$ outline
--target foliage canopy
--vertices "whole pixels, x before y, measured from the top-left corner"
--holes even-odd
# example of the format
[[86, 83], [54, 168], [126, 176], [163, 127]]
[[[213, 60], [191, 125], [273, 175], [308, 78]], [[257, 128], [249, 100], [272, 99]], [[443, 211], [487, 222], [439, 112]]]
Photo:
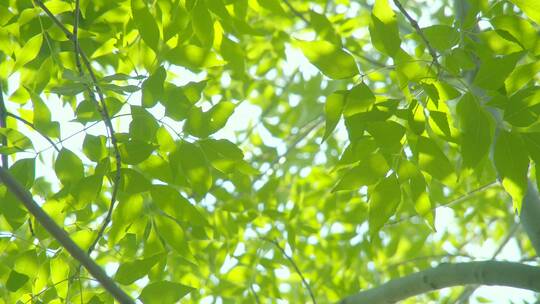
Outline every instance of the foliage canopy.
[[[330, 303], [358, 293], [351, 303], [363, 299], [361, 291], [438, 264], [494, 259], [506, 248], [514, 261], [534, 261], [540, 249], [540, 200], [538, 195], [540, 151], [540, 3], [529, 0], [350, 1], [244, 0], [9, 0], [0, 2], [0, 127], [2, 163], [0, 194], [0, 303], [113, 303], [114, 287], [145, 303], [204, 302], [225, 303], [307, 302]], [[484, 262], [479, 280], [440, 281], [441, 268], [425, 274], [423, 283], [432, 289], [474, 283], [499, 284], [492, 268], [539, 276], [538, 268]], [[465, 287], [426, 294], [412, 300], [465, 301], [476, 289]], [[18, 193], [30, 193], [36, 203], [67, 235], [52, 233]], [[114, 286], [104, 285], [88, 263], [103, 267]], [[68, 247], [70, 239], [92, 258], [86, 264]], [[540, 285], [522, 286], [519, 279], [506, 285], [540, 291]], [[470, 271], [458, 263], [456, 271]]]

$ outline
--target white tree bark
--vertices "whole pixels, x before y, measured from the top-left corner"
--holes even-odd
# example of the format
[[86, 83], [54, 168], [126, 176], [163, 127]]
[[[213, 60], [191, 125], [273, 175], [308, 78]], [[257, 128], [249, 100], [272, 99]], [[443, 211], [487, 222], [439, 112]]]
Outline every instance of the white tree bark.
[[372, 289], [366, 290], [350, 296], [340, 301], [339, 304], [380, 304], [393, 303], [411, 297], [447, 287], [467, 285], [473, 284], [478, 285], [495, 285], [519, 288], [540, 292], [540, 268], [519, 263], [494, 261], [482, 261], [478, 262], [474, 262], [450, 264], [441, 264], [437, 267], [422, 271], [400, 278], [392, 280]]

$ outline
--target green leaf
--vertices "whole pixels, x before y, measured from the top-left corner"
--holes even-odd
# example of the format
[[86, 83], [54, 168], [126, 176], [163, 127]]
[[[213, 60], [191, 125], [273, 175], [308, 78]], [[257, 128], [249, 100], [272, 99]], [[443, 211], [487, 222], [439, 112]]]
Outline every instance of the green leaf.
[[335, 91], [330, 95], [326, 98], [325, 109], [326, 122], [325, 129], [325, 133], [323, 137], [323, 141], [327, 139], [331, 135], [333, 131], [336, 127], [340, 119], [345, 105], [346, 95], [347, 91]]
[[84, 123], [101, 120], [101, 116], [100, 115], [96, 109], [96, 107], [95, 103], [88, 99], [83, 99], [78, 105], [76, 109], [75, 113], [79, 122]]
[[396, 153], [400, 151], [402, 147], [401, 140], [405, 133], [405, 128], [397, 122], [391, 121], [386, 121], [382, 122], [374, 122], [369, 124], [366, 129], [373, 137], [378, 145], [384, 152], [391, 153]]
[[534, 87], [528, 87], [517, 92], [510, 97], [506, 105], [504, 113], [504, 119], [515, 126], [522, 127], [527, 127], [536, 122], [540, 116], [540, 87], [536, 86]]
[[[141, 225], [140, 219], [147, 216], [147, 210], [145, 206], [142, 194], [135, 194], [131, 195], [120, 195], [118, 198], [118, 203], [112, 216], [112, 226], [108, 233], [108, 243], [110, 247], [117, 246], [118, 244], [126, 235], [131, 229], [129, 228], [135, 228], [137, 224]], [[123, 177], [130, 176], [127, 174], [123, 174]], [[160, 251], [157, 251], [152, 253], [155, 254]]]
[[13, 292], [14, 292], [20, 289], [29, 279], [27, 275], [20, 273], [12, 269], [7, 280], [5, 284], [7, 290]]
[[532, 133], [522, 133], [521, 136], [529, 154], [532, 160], [536, 163], [540, 163], [540, 133], [536, 132]]
[[393, 174], [381, 180], [375, 187], [371, 193], [368, 212], [369, 212], [368, 218], [369, 226], [369, 230], [371, 237], [374, 237], [392, 215], [396, 212], [397, 208], [401, 201], [401, 192], [399, 182], [395, 174]]
[[490, 149], [492, 138], [492, 131], [489, 115], [478, 103], [473, 95], [469, 93], [462, 97], [457, 106], [457, 114], [459, 119], [462, 132], [461, 137], [461, 151], [463, 159], [463, 165], [468, 168], [475, 168], [482, 159], [487, 156]]
[[151, 189], [151, 194], [154, 205], [155, 204], [163, 211], [177, 220], [192, 225], [204, 226], [209, 224], [199, 210], [186, 199], [176, 190], [170, 186], [162, 185], [153, 185]]
[[24, 159], [19, 159], [9, 167], [9, 170], [12, 175], [25, 189], [29, 190], [33, 186], [35, 177], [35, 159], [31, 158], [26, 158]]
[[367, 155], [365, 159], [361, 160], [360, 164], [348, 170], [331, 192], [346, 190], [357, 190], [362, 186], [369, 186], [374, 184], [386, 175], [390, 169], [385, 158], [379, 153]]
[[377, 146], [373, 138], [365, 136], [353, 141], [347, 146], [340, 159], [336, 169], [353, 164], [362, 160], [372, 153], [376, 151]]
[[443, 151], [440, 149], [434, 141], [426, 137], [420, 136], [417, 143], [418, 161], [420, 169], [426, 172], [435, 178], [443, 182], [451, 182], [455, 180], [455, 176], [454, 172], [455, 170]]
[[172, 173], [170, 163], [162, 157], [153, 153], [149, 158], [144, 161], [136, 166], [150, 179], [157, 179], [162, 181], [166, 183], [172, 183], [173, 181]]
[[205, 49], [198, 46], [189, 44], [190, 45], [180, 45], [172, 49], [166, 54], [165, 58], [171, 63], [175, 65], [183, 66], [190, 69], [194, 70], [198, 70], [202, 68], [207, 68], [223, 66], [225, 63], [217, 57], [215, 53], [209, 49]]
[[517, 6], [530, 18], [539, 25], [540, 25], [540, 3], [536, 2], [537, 1], [523, 0], [510, 0], [510, 3], [511, 2]]
[[70, 233], [70, 237], [79, 247], [85, 251], [87, 251], [93, 241], [95, 236], [92, 230], [88, 229], [82, 229], [76, 231], [72, 233]]
[[1, 154], [10, 154], [15, 152], [22, 151], [29, 149], [33, 149], [32, 143], [25, 135], [14, 129], [8, 128], [0, 128], [0, 134], [6, 137], [8, 142], [8, 147], [0, 147]]
[[515, 92], [522, 88], [529, 82], [533, 79], [534, 75], [537, 75], [540, 71], [540, 61], [536, 61], [530, 63], [517, 66], [511, 73], [505, 81], [505, 85], [506, 91], [510, 94]]
[[437, 111], [430, 111], [429, 113], [429, 117], [431, 121], [433, 121], [436, 126], [440, 129], [443, 134], [451, 138], [451, 134], [450, 127], [448, 122], [448, 118], [445, 112]]
[[207, 137], [224, 127], [230, 117], [233, 113], [236, 106], [231, 102], [225, 101], [221, 101], [207, 112], [203, 112], [199, 107], [191, 107], [186, 123], [184, 126], [184, 130], [192, 135], [202, 138]]
[[392, 10], [387, 0], [376, 0], [372, 11], [369, 29], [372, 44], [376, 49], [389, 56], [394, 56], [400, 49], [401, 40], [400, 38], [395, 14]]
[[213, 21], [208, 9], [205, 3], [205, 0], [195, 0], [195, 3], [191, 11], [191, 16], [193, 31], [204, 47], [209, 48], [212, 46], [214, 38], [214, 30]]
[[87, 176], [81, 179], [71, 190], [71, 192], [78, 202], [73, 206], [80, 210], [87, 206], [88, 203], [94, 202], [94, 201], [100, 193], [103, 181], [103, 176], [96, 174], [95, 175]]
[[352, 88], [348, 93], [346, 97], [346, 104], [343, 113], [346, 117], [363, 112], [369, 110], [375, 101], [375, 96], [367, 85], [362, 83]]
[[341, 45], [341, 38], [336, 32], [332, 24], [325, 15], [316, 12], [311, 9], [309, 13], [310, 15], [310, 25], [314, 28], [318, 35], [319, 39], [328, 41], [337, 45]]
[[83, 164], [79, 157], [74, 153], [66, 148], [62, 148], [57, 157], [54, 165], [54, 169], [57, 176], [61, 182], [65, 185], [77, 182], [83, 177], [84, 173], [84, 169]]
[[501, 130], [496, 139], [494, 153], [494, 161], [497, 172], [502, 181], [502, 185], [512, 198], [514, 211], [519, 214], [521, 211], [522, 202], [527, 190], [527, 176], [529, 164], [529, 160], [526, 148], [521, 138], [518, 134]]
[[504, 82], [507, 77], [513, 70], [518, 60], [522, 57], [523, 53], [519, 52], [504, 56], [498, 57], [494, 57], [482, 58], [479, 71], [476, 75], [473, 83], [482, 88], [488, 90], [496, 90], [503, 86]]
[[209, 164], [202, 149], [197, 145], [183, 141], [179, 146], [178, 150], [180, 157], [181, 166], [194, 192], [200, 195], [206, 194], [212, 185], [212, 176], [210, 172]]
[[59, 283], [63, 281], [68, 277], [70, 271], [70, 267], [68, 262], [62, 256], [58, 256], [50, 260], [50, 272], [51, 282], [54, 284], [56, 291], [61, 298], [65, 298], [68, 291], [68, 285]]
[[435, 214], [434, 209], [435, 207], [430, 198], [425, 179], [423, 175], [413, 163], [407, 160], [402, 160], [400, 163], [400, 167], [398, 172], [399, 180], [408, 179], [408, 185], [410, 200], [411, 198], [415, 210], [427, 223], [432, 230], [435, 230], [435, 226], [434, 222], [435, 218]]
[[122, 158], [122, 162], [127, 164], [134, 165], [139, 163], [147, 159], [152, 153], [156, 149], [151, 145], [142, 141], [136, 140], [131, 140], [124, 143], [119, 144], [119, 151]]
[[165, 242], [181, 255], [184, 256], [190, 256], [189, 248], [183, 227], [178, 223], [172, 219], [168, 217], [162, 216], [154, 217], [154, 221], [158, 233], [165, 241]]
[[164, 67], [160, 66], [143, 82], [142, 87], [142, 105], [148, 108], [152, 107], [162, 98], [164, 90], [163, 88], [167, 73]]
[[107, 156], [107, 149], [106, 145], [107, 139], [104, 135], [95, 136], [90, 134], [86, 134], [83, 143], [83, 152], [91, 161], [98, 162]]
[[41, 48], [43, 40], [43, 34], [38, 34], [27, 40], [22, 48], [15, 54], [16, 60], [12, 72], [17, 70], [29, 62], [36, 58]]
[[460, 35], [456, 29], [450, 26], [444, 25], [434, 25], [422, 29], [424, 34], [430, 43], [431, 46], [439, 51], [445, 51], [450, 49], [454, 46], [459, 43], [460, 39]]
[[223, 128], [227, 122], [229, 118], [234, 112], [236, 106], [232, 102], [226, 101], [221, 101], [216, 105], [208, 112], [209, 128], [209, 134], [213, 134]]
[[[134, 194], [146, 191], [150, 189], [151, 183], [140, 173], [132, 169], [126, 168], [121, 168], [121, 177], [119, 186], [119, 189], [129, 194]], [[113, 181], [115, 176], [116, 172], [111, 172], [109, 179]]]
[[531, 24], [530, 20], [524, 19], [516, 15], [498, 15], [490, 20], [491, 23], [499, 33], [502, 31], [511, 37], [510, 41], [516, 42], [526, 49], [530, 50], [533, 54], [538, 55], [540, 54], [540, 38], [538, 35], [538, 30]]
[[158, 26], [156, 22], [156, 18], [151, 14], [147, 6], [143, 0], [131, 0], [131, 10], [133, 18], [133, 22], [139, 33], [143, 41], [151, 48], [157, 53], [160, 39], [160, 31]]
[[156, 132], [156, 141], [159, 146], [160, 151], [167, 152], [171, 152], [175, 150], [176, 149], [176, 145], [173, 138], [172, 137], [165, 127], [161, 126]]
[[29, 91], [32, 100], [33, 106], [33, 112], [34, 114], [33, 119], [34, 127], [41, 132], [41, 133], [53, 138], [58, 138], [60, 135], [60, 126], [58, 122], [52, 122], [50, 110], [40, 97], [32, 91]]
[[327, 41], [304, 41], [298, 40], [297, 43], [310, 62], [314, 65], [325, 75], [330, 78], [337, 79], [341, 79], [350, 78], [358, 74], [358, 69], [353, 56], [346, 52], [340, 47], [333, 44]]
[[154, 141], [156, 133], [159, 127], [159, 125], [156, 120], [156, 118], [145, 109], [141, 107], [137, 106], [131, 106], [131, 110], [132, 120], [129, 126], [129, 132], [132, 138], [132, 139], [141, 141], [148, 142]]
[[166, 257], [164, 254], [158, 254], [142, 259], [137, 259], [132, 261], [128, 261], [121, 264], [118, 269], [115, 275], [115, 280], [121, 284], [126, 285], [132, 284], [137, 280], [143, 277], [149, 273], [152, 267]]
[[74, 96], [79, 94], [86, 90], [86, 88], [84, 84], [75, 82], [69, 82], [62, 85], [57, 86], [50, 89], [50, 92], [56, 94], [66, 96]]
[[157, 282], [153, 282], [144, 287], [140, 295], [139, 294], [139, 299], [145, 304], [174, 303], [178, 301], [186, 295], [195, 290], [194, 288], [177, 283], [172, 282], [168, 281], [159, 281]]
[[198, 142], [211, 165], [218, 170], [226, 174], [232, 172], [237, 169], [239, 165], [243, 162], [243, 152], [236, 145], [229, 141], [224, 139], [220, 140], [209, 139], [205, 139]]

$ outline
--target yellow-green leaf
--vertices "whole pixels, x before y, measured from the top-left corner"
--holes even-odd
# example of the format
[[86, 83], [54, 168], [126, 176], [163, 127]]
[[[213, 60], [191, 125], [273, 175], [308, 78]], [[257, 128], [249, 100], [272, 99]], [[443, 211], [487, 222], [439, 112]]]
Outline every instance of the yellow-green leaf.
[[527, 190], [527, 176], [529, 164], [529, 157], [525, 146], [520, 136], [516, 133], [501, 130], [498, 135], [496, 140], [494, 152], [494, 163], [505, 190], [509, 193], [512, 198], [514, 210], [518, 213], [521, 211], [522, 202]]
[[325, 109], [326, 122], [325, 129], [325, 133], [323, 137], [323, 141], [327, 139], [333, 131], [337, 125], [342, 114], [345, 103], [345, 98], [347, 91], [336, 91], [330, 95], [326, 98]]
[[299, 41], [297, 42], [304, 54], [312, 64], [316, 66], [322, 73], [328, 77], [335, 79], [341, 79], [350, 78], [358, 74], [358, 69], [355, 61], [351, 54], [344, 51], [341, 47], [326, 41]]
[[369, 213], [368, 218], [370, 235], [373, 237], [384, 225], [395, 212], [401, 200], [401, 194], [399, 182], [395, 174], [392, 174], [379, 182], [372, 191], [369, 203]]

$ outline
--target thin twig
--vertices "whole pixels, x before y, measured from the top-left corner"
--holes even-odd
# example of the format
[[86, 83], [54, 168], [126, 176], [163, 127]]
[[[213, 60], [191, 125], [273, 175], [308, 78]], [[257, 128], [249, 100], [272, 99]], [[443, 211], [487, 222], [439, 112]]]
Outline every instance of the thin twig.
[[290, 262], [294, 269], [301, 279], [304, 286], [307, 290], [312, 300], [313, 304], [317, 303], [311, 288], [309, 284], [305, 278], [297, 265], [294, 261], [293, 258], [286, 253], [283, 247], [281, 247], [277, 241], [263, 237], [261, 237], [261, 239], [271, 243], [278, 248], [286, 259]]
[[[112, 213], [115, 205], [118, 188], [121, 176], [121, 158], [116, 137], [109, 113], [105, 102], [105, 98], [96, 76], [93, 71], [91, 64], [88, 58], [80, 47], [77, 36], [80, 10], [79, 0], [76, 0], [74, 31], [72, 34], [45, 5], [41, 0], [34, 0], [53, 21], [64, 33], [68, 39], [72, 40], [75, 47], [76, 63], [80, 57], [92, 81], [94, 88], [97, 93], [99, 99], [99, 103], [97, 100], [91, 89], [88, 90], [91, 98], [95, 103], [97, 108], [100, 113], [108, 131], [114, 151], [116, 162], [116, 174], [112, 183], [111, 202], [106, 217], [103, 222], [94, 241], [91, 244], [87, 252], [91, 253], [94, 249], [96, 245], [103, 235], [104, 231], [112, 219]], [[79, 72], [82, 76], [83, 72], [79, 62], [78, 65]]]
[[44, 139], [48, 141], [54, 149], [58, 152], [60, 152], [60, 150], [58, 147], [51, 138], [37, 129], [33, 123], [13, 113], [9, 112], [7, 112], [7, 116], [11, 117], [21, 122], [34, 130], [41, 135]]
[[[33, 301], [46, 292], [54, 287], [63, 283], [70, 280], [76, 276], [77, 275], [73, 275], [69, 277], [61, 280], [45, 288], [36, 294], [32, 295], [30, 299], [29, 299], [23, 304], [34, 303]], [[100, 282], [95, 279], [90, 277], [85, 277], [79, 276], [79, 279], [81, 279], [98, 282]]]
[[300, 130], [292, 142], [284, 153], [280, 155], [271, 163], [271, 167], [279, 162], [281, 158], [286, 158], [291, 152], [295, 150], [298, 144], [304, 139], [313, 131], [318, 127], [322, 125], [322, 122], [324, 122], [324, 117], [322, 116], [318, 116], [313, 119], [304, 125], [305, 130], [303, 132], [301, 131]]
[[425, 44], [433, 60], [433, 63], [436, 67], [439, 74], [441, 67], [441, 66], [439, 62], [438, 61], [438, 57], [437, 53], [433, 47], [432, 46], [415, 19], [410, 16], [410, 15], [405, 9], [399, 1], [400, 0], [393, 0], [394, 4], [396, 5], [399, 10], [405, 17], [409, 22], [423, 41]]
[[279, 103], [279, 102], [283, 97], [286, 93], [292, 83], [293, 83], [294, 79], [299, 72], [299, 69], [296, 69], [291, 75], [286, 83], [282, 88], [282, 93], [272, 99], [270, 103], [263, 111], [256, 122], [248, 129], [246, 130], [244, 138], [241, 142], [241, 144], [247, 141], [253, 132], [257, 127], [264, 119]]
[[[7, 126], [7, 111], [4, 100], [3, 95], [2, 81], [0, 78], [0, 128], [6, 128]], [[8, 159], [8, 155], [6, 154], [2, 154], [1, 158], [2, 162], [2, 167], [6, 169], [9, 167]], [[3, 147], [7, 147], [7, 136], [2, 134], [1, 139], [1, 143]]]
[[[272, 160], [269, 164], [269, 168], [272, 169], [283, 158], [285, 158], [296, 149], [298, 144], [305, 138], [314, 130], [323, 124], [320, 124], [324, 121], [324, 117], [320, 116], [319, 115], [302, 126], [298, 132], [294, 137], [291, 143], [287, 147], [286, 151]], [[253, 184], [257, 182], [266, 175], [266, 172], [260, 174], [254, 179]], [[270, 173], [270, 170], [266, 171]]]
[[254, 299], [256, 304], [260, 304], [261, 303], [259, 298], [255, 290], [254, 289], [252, 284], [250, 284], [249, 287]]
[[309, 24], [309, 21], [304, 17], [302, 13], [295, 9], [288, 0], [283, 0], [283, 1], [285, 4], [291, 11], [294, 14], [302, 20], [307, 24]]
[[[500, 184], [496, 181], [491, 182], [480, 187], [470, 191], [460, 196], [445, 203], [433, 207], [428, 211], [431, 212], [440, 207], [449, 207], [456, 204], [468, 199], [474, 195], [490, 188]], [[389, 222], [384, 226], [389, 226], [398, 224], [405, 221], [422, 216], [419, 214], [415, 214], [409, 216], [403, 217]], [[421, 214], [424, 215], [426, 214]]]

